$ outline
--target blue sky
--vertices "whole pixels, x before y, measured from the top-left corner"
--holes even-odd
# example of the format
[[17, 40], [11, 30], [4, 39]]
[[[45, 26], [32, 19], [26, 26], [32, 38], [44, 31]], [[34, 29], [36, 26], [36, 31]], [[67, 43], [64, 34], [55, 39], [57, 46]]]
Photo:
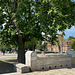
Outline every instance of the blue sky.
[[75, 1], [75, 0], [71, 0], [74, 1]]
[[64, 38], [66, 39], [70, 36], [74, 36], [75, 38], [75, 27], [74, 26], [70, 28], [72, 29], [67, 29], [65, 30], [65, 34]]
[[[70, 28], [72, 29], [67, 29], [63, 32], [65, 32], [65, 34], [64, 38], [66, 39], [70, 36], [71, 36], [75, 37], [75, 26], [74, 26], [72, 27]], [[60, 34], [61, 34], [61, 32], [57, 32]]]

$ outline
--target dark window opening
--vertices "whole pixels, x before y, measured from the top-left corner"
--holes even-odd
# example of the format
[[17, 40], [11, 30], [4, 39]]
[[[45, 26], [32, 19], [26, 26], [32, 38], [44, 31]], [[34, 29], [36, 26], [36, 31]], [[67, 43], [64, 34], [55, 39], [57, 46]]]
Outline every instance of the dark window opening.
[[44, 70], [44, 68], [41, 69]]
[[48, 68], [51, 69], [51, 67]]
[[55, 68], [57, 67], [56, 65]]
[[61, 66], [62, 68], [62, 65]]

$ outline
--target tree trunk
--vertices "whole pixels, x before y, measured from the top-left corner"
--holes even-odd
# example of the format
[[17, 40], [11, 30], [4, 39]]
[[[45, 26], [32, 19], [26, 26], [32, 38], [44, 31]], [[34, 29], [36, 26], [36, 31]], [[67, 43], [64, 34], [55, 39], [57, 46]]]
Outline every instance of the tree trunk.
[[60, 46], [58, 46], [59, 50], [59, 54], [61, 51], [61, 50]]
[[[13, 21], [17, 27], [18, 33], [18, 45], [19, 43], [18, 50], [18, 63], [22, 63], [25, 64], [25, 52], [24, 43], [25, 43], [23, 39], [21, 34], [20, 33], [20, 29], [21, 31], [20, 26], [22, 26], [18, 23], [17, 25], [16, 22]], [[19, 2], [21, 2], [21, 0], [17, 1], [18, 0], [14, 0], [14, 13], [16, 12], [17, 8]], [[14, 15], [13, 20], [15, 18], [16, 19], [21, 15], [17, 14], [15, 15]]]
[[32, 46], [32, 51], [35, 51], [35, 45]]
[[18, 40], [19, 44], [18, 51], [18, 63], [22, 63], [25, 64], [25, 52], [24, 43], [22, 38], [19, 34], [18, 36]]
[[59, 53], [61, 53], [61, 50], [60, 45], [58, 40], [57, 42], [59, 50]]
[[18, 63], [22, 63], [25, 64], [25, 53], [24, 44], [23, 46], [18, 48]]
[[53, 52], [52, 43], [51, 45], [51, 52]]

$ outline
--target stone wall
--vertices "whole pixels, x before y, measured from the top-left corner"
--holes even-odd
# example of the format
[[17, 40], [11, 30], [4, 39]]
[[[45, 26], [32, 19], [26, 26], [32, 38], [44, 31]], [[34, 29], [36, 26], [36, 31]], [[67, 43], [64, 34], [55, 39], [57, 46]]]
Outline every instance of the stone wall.
[[37, 54], [35, 52], [31, 51], [27, 51], [26, 54], [26, 65], [31, 67], [32, 72], [33, 71], [36, 70], [44, 70], [48, 69], [57, 68], [70, 67], [75, 64], [75, 62], [73, 58], [72, 60], [72, 56], [68, 54], [64, 55], [45, 55], [37, 56]]
[[70, 50], [66, 52], [67, 55], [71, 55], [72, 57], [71, 62], [72, 60], [72, 67], [75, 67], [75, 50]]
[[41, 57], [37, 57], [37, 61], [36, 62], [37, 64], [36, 69], [39, 70], [47, 69], [58, 68], [67, 67], [71, 67], [71, 56], [69, 55], [61, 55], [63, 56], [57, 55], [53, 55], [55, 56], [49, 56]]
[[72, 67], [75, 67], [75, 57], [72, 57]]

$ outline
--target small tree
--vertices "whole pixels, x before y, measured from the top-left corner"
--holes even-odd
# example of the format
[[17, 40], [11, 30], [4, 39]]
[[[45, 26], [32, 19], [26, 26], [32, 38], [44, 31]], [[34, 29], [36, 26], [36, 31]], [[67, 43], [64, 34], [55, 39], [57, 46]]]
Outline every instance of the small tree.
[[74, 49], [75, 51], [75, 37], [71, 36], [70, 35], [68, 39], [71, 41], [71, 45], [73, 46], [71, 46], [73, 50]]
[[37, 42], [39, 43], [36, 44], [36, 49], [38, 49], [42, 51], [44, 50], [44, 42], [43, 44], [41, 40]]
[[75, 39], [73, 39], [71, 40], [72, 44], [72, 49], [74, 49], [75, 51]]
[[37, 42], [37, 38], [33, 38], [29, 41], [25, 42], [25, 49], [28, 50], [28, 49], [34, 51], [35, 51], [35, 48], [38, 41]]
[[75, 39], [75, 37], [71, 36], [69, 36], [68, 39], [69, 40]]
[[6, 45], [1, 44], [0, 47], [1, 52], [2, 50], [3, 55], [4, 55], [6, 51], [10, 51], [11, 49], [11, 47]]
[[[65, 41], [65, 39], [63, 37], [65, 34], [63, 31], [62, 34], [58, 34], [57, 37], [57, 42], [59, 50], [59, 54], [61, 51], [63, 54], [63, 48]], [[62, 51], [61, 49], [62, 46]], [[61, 36], [60, 37], [60, 35], [61, 35]]]

